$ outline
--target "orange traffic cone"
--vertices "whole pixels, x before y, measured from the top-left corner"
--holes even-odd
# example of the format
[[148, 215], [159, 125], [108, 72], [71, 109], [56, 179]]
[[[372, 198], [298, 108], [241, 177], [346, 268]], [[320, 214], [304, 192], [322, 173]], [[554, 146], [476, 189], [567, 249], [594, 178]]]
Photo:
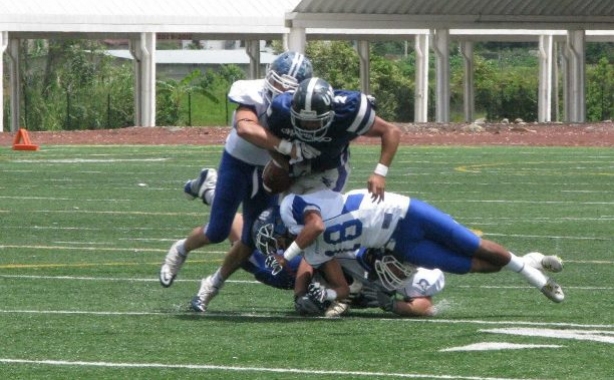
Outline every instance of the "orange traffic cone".
[[23, 128], [20, 128], [15, 136], [13, 141], [13, 145], [12, 150], [24, 150], [35, 151], [39, 149], [39, 146], [31, 143], [27, 130]]

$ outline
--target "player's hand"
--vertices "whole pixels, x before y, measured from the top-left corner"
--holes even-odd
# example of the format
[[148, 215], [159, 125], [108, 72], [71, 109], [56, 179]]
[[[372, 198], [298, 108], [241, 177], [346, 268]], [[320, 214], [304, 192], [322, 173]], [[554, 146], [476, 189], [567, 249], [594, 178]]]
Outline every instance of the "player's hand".
[[286, 260], [280, 255], [271, 254], [266, 257], [265, 261], [265, 265], [270, 268], [272, 269], [272, 275], [274, 276], [278, 274], [282, 271], [285, 264], [286, 264]]
[[385, 189], [386, 181], [385, 177], [374, 173], [372, 173], [368, 181], [368, 190], [371, 195], [372, 202], [380, 202], [384, 200]]
[[293, 157], [290, 161], [290, 164], [298, 163], [304, 160], [309, 160], [314, 158], [320, 155], [320, 151], [306, 143], [301, 141], [293, 141], [293, 152], [295, 153]]
[[383, 310], [388, 312], [392, 312], [394, 311], [394, 307], [396, 300], [394, 296], [380, 290], [376, 292], [376, 297], [379, 307]]
[[316, 302], [320, 304], [323, 304], [326, 299], [326, 289], [318, 282], [314, 282], [316, 283], [311, 283], [308, 287], [308, 294], [309, 298]]

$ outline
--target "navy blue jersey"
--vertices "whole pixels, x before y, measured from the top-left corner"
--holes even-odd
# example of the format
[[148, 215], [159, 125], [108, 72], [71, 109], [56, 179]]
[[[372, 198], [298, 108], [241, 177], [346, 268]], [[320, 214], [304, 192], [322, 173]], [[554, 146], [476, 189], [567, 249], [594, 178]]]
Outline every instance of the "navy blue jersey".
[[[317, 172], [332, 169], [341, 165], [345, 162], [350, 142], [359, 136], [368, 132], [373, 125], [376, 116], [373, 104], [365, 94], [356, 91], [336, 90], [334, 98], [333, 109], [335, 117], [323, 140], [319, 142], [312, 142], [308, 144], [321, 153], [315, 158], [311, 159], [311, 166], [312, 172]], [[288, 92], [275, 97], [269, 111], [268, 124], [270, 131], [278, 137], [292, 141], [296, 140], [291, 121], [291, 103], [293, 94]]]
[[294, 289], [295, 276], [302, 256], [298, 256], [289, 261], [287, 266], [279, 273], [275, 275], [272, 274], [272, 269], [265, 264], [266, 256], [256, 249], [248, 260], [242, 264], [242, 268], [253, 275], [256, 280], [266, 285], [281, 289]]

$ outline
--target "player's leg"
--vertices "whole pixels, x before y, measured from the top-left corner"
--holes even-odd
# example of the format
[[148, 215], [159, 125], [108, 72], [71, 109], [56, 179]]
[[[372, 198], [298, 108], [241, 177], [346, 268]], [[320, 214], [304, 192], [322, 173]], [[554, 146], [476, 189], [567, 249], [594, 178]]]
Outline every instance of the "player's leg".
[[[555, 302], [560, 302], [565, 298], [559, 285], [547, 277], [539, 270], [525, 264], [524, 260], [497, 243], [486, 239], [482, 239], [469, 229], [455, 221], [452, 217], [433, 206], [416, 199], [412, 199], [406, 218], [399, 223], [409, 232], [401, 236], [397, 236], [407, 252], [412, 252], [416, 260], [415, 264], [421, 266], [424, 261], [429, 261], [427, 268], [439, 267], [432, 262], [439, 260], [441, 264], [440, 269], [454, 273], [460, 273], [466, 269], [467, 261], [463, 257], [471, 258], [470, 272], [481, 273], [488, 273], [504, 269], [510, 270], [520, 274], [532, 285], [543, 292], [547, 297]], [[427, 255], [436, 255], [428, 260]], [[431, 241], [430, 245], [423, 241]]]
[[159, 277], [161, 284], [166, 287], [171, 286], [179, 271], [186, 259], [189, 252], [202, 247], [211, 243], [219, 243], [229, 237], [237, 211], [245, 193], [249, 193], [251, 182], [245, 178], [245, 167], [250, 166], [223, 152], [218, 178], [216, 184], [215, 196], [208, 223], [204, 226], [197, 227], [185, 238], [174, 243], [169, 250], [161, 267]]
[[[212, 275], [207, 277], [201, 281], [201, 286], [197, 295], [193, 298], [191, 303], [192, 309], [196, 311], [205, 312], [210, 301], [217, 295], [227, 279], [248, 260], [254, 250], [254, 246], [251, 228], [253, 223], [262, 211], [276, 203], [276, 198], [267, 194], [262, 188], [261, 168], [246, 165], [239, 163], [238, 167], [241, 173], [241, 178], [234, 178], [235, 186], [239, 185], [239, 189], [244, 189], [238, 193], [243, 195], [242, 201], [243, 207], [241, 234], [240, 240], [234, 243], [226, 255], [222, 266]], [[218, 206], [220, 200], [230, 199], [229, 193], [237, 193], [237, 189], [229, 188], [225, 188], [223, 195], [217, 188], [212, 210], [212, 219], [214, 215], [214, 211]], [[218, 185], [224, 180], [225, 173], [221, 170]], [[221, 219], [226, 215], [219, 215]]]
[[210, 302], [219, 292], [228, 277], [242, 266], [240, 265], [249, 258], [253, 250], [238, 240], [230, 249], [225, 256], [222, 266], [218, 268], [214, 274], [203, 279], [197, 295], [192, 298], [191, 306], [194, 311], [205, 312]]

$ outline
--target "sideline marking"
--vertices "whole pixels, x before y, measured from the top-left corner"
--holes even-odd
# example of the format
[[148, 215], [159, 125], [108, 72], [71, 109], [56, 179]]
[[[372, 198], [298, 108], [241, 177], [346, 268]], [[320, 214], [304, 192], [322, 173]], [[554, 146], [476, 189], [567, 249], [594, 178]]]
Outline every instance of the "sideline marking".
[[560, 348], [565, 346], [555, 345], [525, 344], [520, 344], [501, 342], [482, 342], [464, 346], [448, 348], [439, 350], [439, 352], [445, 352], [468, 351], [481, 351], [500, 350], [517, 349], [540, 348]]
[[[241, 312], [233, 313], [216, 312], [198, 313], [188, 310], [186, 305], [185, 311], [178, 310], [174, 310], [154, 312], [145, 311], [141, 312], [137, 311], [131, 312], [101, 311], [54, 310], [0, 310], [0, 313], [7, 314], [80, 315], [109, 316], [168, 316], [173, 317], [178, 315], [191, 316], [195, 318], [236, 318], [269, 319], [287, 319], [292, 320], [296, 319], [300, 320], [313, 319], [331, 320], [332, 319], [324, 316], [309, 316], [291, 315], [284, 312], [267, 314], [245, 313]], [[486, 325], [527, 326], [540, 326], [536, 330], [543, 330], [542, 326], [558, 327], [567, 328], [572, 327], [578, 329], [582, 328], [587, 329], [614, 329], [614, 325], [586, 325], [571, 323], [553, 322], [499, 321], [471, 320], [461, 319], [457, 320], [449, 319], [429, 319], [409, 318], [383, 317], [376, 319], [380, 321], [403, 323], [426, 323], [449, 324]], [[364, 317], [360, 315], [349, 315], [341, 319], [354, 320], [364, 320]], [[492, 329], [502, 331], [507, 329], [504, 328], [500, 329]], [[565, 331], [563, 330], [550, 330], [553, 331]]]
[[26, 159], [16, 160], [12, 160], [12, 162], [17, 163], [43, 163], [41, 164], [50, 163], [54, 164], [57, 163], [105, 163], [128, 162], [163, 162], [168, 161], [168, 158], [145, 158], [141, 159], [48, 159], [30, 160]]
[[[123, 278], [103, 277], [81, 276], [60, 276], [38, 275], [8, 275], [0, 274], [0, 278], [27, 279], [64, 280], [106, 281], [149, 282], [158, 282], [158, 278]], [[120, 265], [130, 266], [143, 265], [143, 263], [124, 263], [118, 262], [116, 263], [101, 263], [67, 264], [14, 264], [0, 265], [0, 269], [60, 267], [82, 267], [105, 266], [122, 266]], [[489, 285], [457, 285], [458, 288], [473, 289], [479, 288], [484, 289], [531, 289], [532, 287], [528, 285], [493, 286]], [[598, 286], [566, 286], [565, 289], [586, 290], [594, 291], [597, 290], [614, 290], [614, 287]], [[252, 280], [227, 280], [226, 283], [249, 284], [265, 285], [258, 281]], [[207, 260], [191, 260], [190, 263], [220, 263], [223, 259], [209, 259]], [[182, 282], [191, 283], [200, 281], [202, 278], [188, 279], [175, 279], [174, 282]], [[149, 265], [160, 265], [157, 261], [156, 263], [149, 263]]]
[[388, 377], [411, 378], [444, 379], [483, 380], [518, 380], [510, 378], [500, 378], [467, 376], [422, 374], [398, 373], [372, 372], [361, 371], [317, 370], [313, 369], [309, 370], [288, 368], [281, 368], [247, 367], [208, 365], [187, 364], [183, 365], [177, 364], [147, 363], [123, 363], [74, 361], [52, 360], [32, 360], [18, 359], [0, 358], [0, 362], [5, 363], [31, 364], [40, 365], [84, 366], [108, 367], [117, 368], [169, 368], [199, 370], [218, 370], [229, 371], [252, 372], [289, 373], [313, 375], [339, 375], [369, 377]]

